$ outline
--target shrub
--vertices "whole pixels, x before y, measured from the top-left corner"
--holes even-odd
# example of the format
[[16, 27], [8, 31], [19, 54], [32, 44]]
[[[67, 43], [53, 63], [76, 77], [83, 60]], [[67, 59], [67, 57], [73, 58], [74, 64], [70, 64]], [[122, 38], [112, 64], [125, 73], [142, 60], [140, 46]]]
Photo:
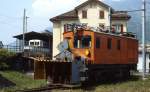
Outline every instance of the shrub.
[[10, 66], [10, 58], [14, 56], [15, 54], [12, 52], [7, 51], [9, 50], [4, 49], [0, 49], [0, 70], [8, 69]]

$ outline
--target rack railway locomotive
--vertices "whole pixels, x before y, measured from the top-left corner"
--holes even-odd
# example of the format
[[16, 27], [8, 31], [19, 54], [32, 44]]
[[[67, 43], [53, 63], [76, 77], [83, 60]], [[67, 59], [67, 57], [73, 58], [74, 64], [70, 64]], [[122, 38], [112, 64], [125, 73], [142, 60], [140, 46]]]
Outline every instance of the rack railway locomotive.
[[93, 29], [85, 28], [72, 28], [72, 30], [65, 29], [64, 33], [63, 34], [64, 41], [59, 44], [58, 49], [62, 52], [55, 56], [56, 60], [47, 63], [46, 66], [46, 75], [49, 82], [50, 83], [74, 84], [80, 84], [80, 83], [92, 80], [98, 81], [96, 80], [101, 80], [101, 76], [106, 76], [104, 75], [112, 76], [121, 75], [124, 77], [129, 77], [130, 75], [130, 71], [136, 69], [136, 67], [138, 60], [138, 41], [134, 35], [126, 33], [116, 33], [108, 32], [108, 30], [104, 31], [98, 30], [100, 31], [93, 31]]

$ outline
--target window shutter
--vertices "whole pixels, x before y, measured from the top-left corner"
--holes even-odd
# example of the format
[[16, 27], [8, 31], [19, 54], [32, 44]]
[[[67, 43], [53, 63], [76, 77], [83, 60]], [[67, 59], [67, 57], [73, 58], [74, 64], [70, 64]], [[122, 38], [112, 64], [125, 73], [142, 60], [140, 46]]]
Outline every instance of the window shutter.
[[100, 42], [101, 44], [100, 39], [98, 36], [96, 39], [96, 48], [100, 48]]
[[121, 48], [121, 41], [119, 40], [117, 40], [117, 49], [120, 50]]
[[113, 39], [109, 38], [107, 40], [107, 48], [110, 50], [112, 47], [112, 40]]
[[125, 32], [124, 31], [123, 28], [123, 24], [121, 24], [121, 33]]
[[116, 32], [116, 25], [112, 25], [112, 32]]
[[87, 18], [87, 10], [83, 10], [82, 13], [82, 18]]
[[100, 11], [99, 13], [101, 13], [99, 15], [100, 19], [104, 19], [104, 14], [105, 16], [104, 11]]

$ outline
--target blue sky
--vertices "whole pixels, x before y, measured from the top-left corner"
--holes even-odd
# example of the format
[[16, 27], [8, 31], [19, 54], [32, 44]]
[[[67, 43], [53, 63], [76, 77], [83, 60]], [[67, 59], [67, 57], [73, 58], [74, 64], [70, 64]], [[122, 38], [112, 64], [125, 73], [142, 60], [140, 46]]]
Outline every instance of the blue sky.
[[65, 0], [67, 2], [64, 2], [64, 0], [5, 0], [1, 0], [0, 7], [0, 27], [1, 31], [0, 34], [0, 41], [3, 41], [4, 44], [8, 44], [13, 42], [16, 40], [13, 38], [11, 38], [15, 35], [22, 33], [22, 25], [23, 9], [26, 8], [27, 12], [27, 16], [31, 17], [28, 20], [28, 31], [42, 31], [48, 27], [51, 27], [52, 25], [53, 24], [49, 22], [49, 18], [53, 17], [54, 16], [62, 13], [69, 10], [69, 9], [73, 9], [73, 7], [82, 1], [82, 2], [86, 0]]
[[[35, 31], [39, 32], [42, 31], [47, 28], [52, 27], [52, 23], [49, 22], [49, 19], [52, 17], [65, 12], [72, 9], [76, 6], [85, 1], [87, 0], [1, 0], [0, 7], [0, 30], [1, 28], [0, 35], [0, 40], [3, 41], [4, 44], [8, 44], [13, 42], [16, 40], [13, 38], [11, 38], [15, 35], [22, 33], [22, 23], [23, 9], [26, 8], [27, 12], [27, 16], [31, 18], [28, 19], [28, 31]], [[126, 10], [127, 9], [130, 7], [130, 9], [136, 9], [141, 7], [137, 6], [136, 7], [136, 3], [140, 3], [141, 0], [102, 0], [106, 3], [114, 7], [115, 8]], [[133, 5], [134, 2], [136, 2], [134, 6]]]
[[16, 34], [21, 33], [22, 27], [22, 12], [24, 8], [24, 7], [28, 7], [30, 10], [32, 2], [29, 0], [1, 0], [0, 7], [0, 30], [1, 28], [0, 36], [0, 40], [4, 41], [2, 42], [6, 44], [11, 42], [15, 40], [16, 39], [12, 39], [12, 35], [13, 36]]

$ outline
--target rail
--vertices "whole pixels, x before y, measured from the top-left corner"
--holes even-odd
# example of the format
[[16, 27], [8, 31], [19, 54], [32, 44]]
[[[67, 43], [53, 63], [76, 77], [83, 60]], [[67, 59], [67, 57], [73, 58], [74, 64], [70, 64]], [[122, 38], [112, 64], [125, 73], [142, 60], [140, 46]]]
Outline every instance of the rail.
[[50, 92], [51, 90], [60, 89], [67, 89], [78, 88], [82, 86], [80, 85], [72, 85], [58, 84], [54, 84], [52, 85], [48, 85], [47, 87], [35, 88], [31, 89], [19, 90], [15, 91], [18, 92], [42, 92], [42, 91], [46, 92]]
[[54, 89], [58, 89], [63, 87], [59, 86], [48, 86], [50, 87], [46, 87], [36, 88], [23, 90], [18, 90], [15, 92], [37, 92], [46, 91], [50, 91]]

